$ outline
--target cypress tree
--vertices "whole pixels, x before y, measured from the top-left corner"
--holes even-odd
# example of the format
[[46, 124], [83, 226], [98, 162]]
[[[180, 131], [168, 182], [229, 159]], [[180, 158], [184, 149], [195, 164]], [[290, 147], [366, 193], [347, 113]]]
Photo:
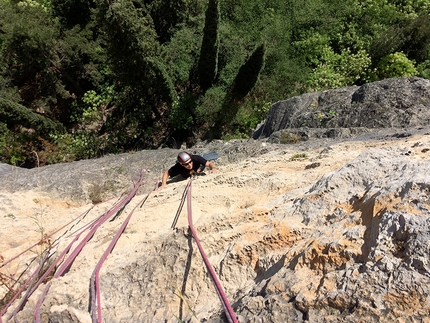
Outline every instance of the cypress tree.
[[231, 92], [235, 100], [243, 99], [251, 90], [255, 85], [258, 79], [259, 74], [262, 69], [264, 64], [265, 47], [264, 43], [256, 48], [248, 59], [240, 68], [238, 73], [235, 78]]
[[256, 83], [261, 70], [262, 70], [264, 64], [265, 50], [265, 45], [263, 44], [256, 48], [247, 60], [240, 68], [233, 82], [230, 90], [224, 100], [222, 107], [218, 113], [217, 121], [214, 128], [222, 134], [226, 132], [228, 125], [235, 117], [240, 107], [240, 105], [245, 96], [249, 93]]
[[[116, 89], [121, 92], [114, 110], [102, 130], [106, 132], [117, 133], [120, 140], [116, 145], [118, 147], [122, 146], [126, 148], [139, 146], [148, 147], [154, 143], [158, 146], [163, 128], [163, 118], [168, 118], [164, 113], [173, 102], [175, 93], [174, 86], [166, 71], [166, 67], [159, 58], [161, 50], [153, 24], [152, 20], [146, 8], [137, 8], [130, 0], [115, 0], [110, 5], [100, 1], [99, 11], [97, 16], [107, 35], [108, 53], [110, 59], [112, 71], [116, 79]], [[157, 132], [157, 138], [151, 137], [153, 132]]]
[[219, 8], [219, 0], [210, 0], [206, 11], [204, 32], [203, 37], [198, 65], [199, 84], [204, 92], [210, 88], [217, 74], [218, 64], [219, 36], [218, 30], [220, 13]]

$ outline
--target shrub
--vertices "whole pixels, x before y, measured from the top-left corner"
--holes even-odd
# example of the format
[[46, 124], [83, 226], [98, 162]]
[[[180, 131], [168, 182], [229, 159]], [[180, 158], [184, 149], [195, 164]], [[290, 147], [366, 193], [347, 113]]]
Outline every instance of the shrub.
[[280, 139], [280, 143], [283, 144], [293, 144], [301, 141], [301, 136], [298, 134], [287, 132], [283, 131], [285, 132], [281, 132]]
[[102, 140], [92, 133], [79, 130], [73, 133], [59, 134], [54, 134], [50, 136], [54, 144], [44, 147], [46, 148], [50, 148], [49, 150], [45, 149], [40, 154], [40, 158], [44, 160], [49, 164], [59, 163], [91, 158], [98, 157], [102, 144]]
[[8, 164], [16, 166], [20, 166], [25, 163], [26, 159], [27, 159], [26, 154], [27, 136], [24, 134], [15, 134], [10, 131], [5, 124], [0, 122], [0, 161]]
[[382, 58], [377, 67], [377, 73], [379, 79], [387, 78], [402, 77], [416, 76], [419, 73], [415, 67], [415, 61], [409, 60], [405, 54], [401, 52], [396, 52], [396, 53], [388, 55]]
[[298, 154], [294, 154], [291, 158], [291, 160], [302, 159], [308, 158], [308, 155], [305, 153], [296, 153]]

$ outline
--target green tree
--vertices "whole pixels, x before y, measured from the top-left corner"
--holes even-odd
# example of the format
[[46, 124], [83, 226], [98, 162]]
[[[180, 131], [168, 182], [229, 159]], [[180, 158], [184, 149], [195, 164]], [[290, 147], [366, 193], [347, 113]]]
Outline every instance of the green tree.
[[198, 66], [199, 83], [204, 92], [211, 87], [218, 73], [218, 61], [219, 39], [218, 29], [220, 16], [219, 13], [219, 0], [209, 0], [209, 4], [206, 13], [206, 17], [202, 43], [200, 52], [200, 56]]
[[257, 82], [259, 75], [264, 64], [265, 46], [264, 43], [255, 49], [247, 60], [240, 68], [230, 88], [223, 101], [222, 107], [218, 113], [218, 118], [213, 130], [220, 131], [220, 135], [225, 135], [225, 133], [231, 130], [229, 127], [234, 119], [246, 95], [250, 92]]
[[339, 54], [334, 53], [332, 49], [328, 45], [322, 52], [316, 67], [313, 70], [308, 79], [308, 88], [317, 91], [336, 88], [347, 86], [355, 83], [366, 75], [371, 64], [371, 60], [367, 53], [363, 50], [359, 51], [355, 54], [351, 53], [349, 49], [345, 49]]
[[150, 57], [155, 57], [159, 51], [159, 45], [156, 40], [156, 35], [151, 18], [148, 13], [144, 8], [136, 8], [130, 0], [118, 0], [110, 2], [99, 1], [97, 9], [97, 20], [105, 33], [107, 40], [107, 50], [113, 72], [121, 83], [127, 86], [139, 83], [145, 76], [145, 58]]
[[61, 87], [57, 82], [56, 72], [51, 63], [55, 58], [53, 48], [56, 48], [56, 40], [60, 38], [58, 27], [52, 20], [44, 7], [36, 3], [25, 2], [21, 2], [16, 5], [10, 3], [2, 5], [7, 6], [5, 14], [2, 23], [2, 42], [0, 59], [11, 82], [11, 85], [19, 88], [22, 102], [24, 106], [49, 113], [54, 105], [58, 91], [58, 86]]
[[406, 21], [403, 28], [404, 41], [403, 45], [400, 49], [407, 54], [409, 58], [418, 61], [424, 61], [427, 57], [430, 50], [430, 14], [426, 14], [413, 19], [410, 21]]
[[24, 106], [8, 100], [0, 98], [0, 118], [2, 122], [10, 127], [15, 126], [23, 126], [27, 128], [33, 129], [42, 135], [47, 135], [54, 132], [64, 132], [64, 128], [61, 123], [56, 122], [49, 118], [43, 116], [39, 114], [33, 112], [29, 109]]
[[160, 44], [164, 44], [170, 40], [172, 36], [179, 28], [183, 23], [188, 21], [192, 17], [199, 11], [199, 2], [188, 0], [144, 0], [143, 2], [147, 9], [153, 21], [155, 30], [157, 34]]
[[265, 51], [266, 51], [264, 43], [256, 48], [244, 64], [240, 68], [233, 82], [231, 92], [236, 100], [239, 100], [245, 97], [251, 90], [255, 85], [257, 81], [264, 64]]
[[407, 19], [399, 23], [388, 26], [386, 30], [373, 39], [369, 52], [375, 65], [379, 63], [379, 60], [388, 55], [393, 53], [402, 51], [403, 52], [413, 59], [420, 61], [425, 60], [430, 49], [430, 15], [425, 15], [411, 19]]
[[124, 148], [131, 147], [151, 147], [158, 144], [163, 137], [159, 134], [153, 136], [155, 128], [159, 130], [166, 127], [161, 124], [167, 121], [162, 118], [167, 107], [171, 105], [175, 98], [174, 88], [163, 64], [158, 58], [161, 52], [151, 17], [145, 8], [136, 7], [130, 0], [118, 0], [111, 3], [99, 2], [98, 7], [97, 18], [107, 37], [107, 50], [110, 66], [116, 80], [115, 86], [119, 94], [114, 106], [114, 110], [102, 131], [107, 132], [112, 132], [110, 137], [115, 138], [113, 144]]
[[[9, 160], [22, 162], [24, 154], [34, 150], [56, 151], [51, 161], [93, 157], [102, 149], [113, 151], [160, 146], [168, 136], [191, 144], [209, 129], [213, 130], [212, 136], [243, 137], [263, 118], [272, 102], [311, 91], [364, 83], [386, 77], [413, 75], [429, 77], [430, 25], [430, 0], [223, 0], [102, 0], [42, 0], [0, 1], [0, 93], [3, 117], [8, 122], [1, 125], [5, 138], [13, 149], [7, 152]], [[49, 135], [57, 123], [63, 124], [68, 132], [61, 135]], [[29, 127], [36, 136], [22, 136], [17, 132]], [[253, 50], [264, 42], [259, 55]], [[21, 143], [35, 139], [26, 146]]]
[[47, 8], [37, 4], [21, 2], [16, 5], [9, 3], [4, 18], [0, 63], [3, 68], [2, 71], [9, 81], [9, 88], [15, 87], [19, 89], [20, 97], [17, 101], [28, 108], [67, 124], [72, 113], [70, 106], [73, 101], [79, 98], [91, 87], [101, 80], [100, 62], [97, 43], [87, 40], [91, 37], [86, 30], [81, 30], [79, 26], [73, 28], [69, 30], [63, 30], [56, 20], [51, 17]]
[[50, 0], [51, 5], [53, 14], [60, 19], [60, 22], [67, 27], [71, 28], [78, 25], [83, 29], [91, 20], [91, 10], [94, 9], [94, 2], [91, 0]]

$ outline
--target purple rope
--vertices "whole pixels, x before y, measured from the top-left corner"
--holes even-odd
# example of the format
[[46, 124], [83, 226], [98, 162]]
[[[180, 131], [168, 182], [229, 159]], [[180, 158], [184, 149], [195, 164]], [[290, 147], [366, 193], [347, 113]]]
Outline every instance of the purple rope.
[[192, 222], [191, 194], [191, 184], [192, 180], [190, 179], [187, 186], [188, 193], [187, 194], [187, 203], [188, 221], [189, 227], [195, 240], [200, 252], [212, 280], [214, 284], [221, 302], [224, 308], [225, 313], [230, 323], [238, 323], [237, 318], [228, 300], [218, 279], [214, 270], [207, 257], [199, 240], [196, 232], [194, 229]]
[[[27, 285], [28, 285], [33, 281], [40, 270], [40, 265], [30, 276], [23, 284], [11, 300], [3, 309], [0, 313], [0, 320], [1, 322], [1, 317], [5, 314], [7, 310], [10, 306], [16, 299], [21, 293]], [[20, 310], [18, 310], [23, 303], [23, 301], [22, 300], [20, 304], [8, 318], [7, 321], [8, 321]]]
[[[91, 310], [92, 322], [97, 323], [102, 323], [101, 301], [100, 288], [100, 283], [99, 274], [102, 266], [104, 262], [115, 246], [117, 242], [127, 226], [132, 215], [137, 207], [143, 205], [143, 204], [149, 196], [152, 191], [150, 191], [143, 200], [134, 207], [128, 216], [125, 220], [106, 250], [100, 259], [92, 275], [90, 280], [91, 292]], [[137, 189], [142, 183], [142, 177], [141, 179], [136, 185]]]
[[[56, 265], [63, 260], [66, 255], [70, 250], [75, 242], [79, 239], [80, 235], [86, 230], [85, 226], [80, 233], [76, 235], [74, 239], [69, 244], [56, 260], [49, 268], [41, 278], [38, 283], [39, 285], [45, 279], [48, 274], [54, 270]], [[42, 294], [39, 298], [36, 304], [34, 312], [34, 317], [35, 323], [40, 323], [40, 307], [43, 302], [46, 295], [50, 288], [51, 284], [51, 282], [49, 282], [45, 288]]]
[[[50, 234], [47, 238], [52, 237], [53, 235], [61, 230], [67, 226], [83, 216], [85, 216], [94, 206], [93, 204], [93, 206], [83, 213], [77, 217], [73, 219], [60, 228]], [[16, 259], [23, 254], [30, 250], [41, 243], [39, 241], [17, 255], [0, 265], [0, 268], [4, 267], [6, 265], [12, 261]]]
[[[122, 207], [126, 205], [135, 195], [142, 182], [142, 175], [141, 173], [138, 185], [115, 206], [108, 212], [84, 227], [69, 245], [49, 268], [40, 278], [37, 282], [28, 288], [26, 294], [21, 301], [19, 306], [15, 309], [8, 319], [9, 320], [17, 314], [17, 313], [32, 294], [44, 280], [54, 269], [57, 264], [61, 261], [70, 250], [72, 246], [79, 238], [82, 233], [89, 228], [91, 228], [89, 233], [84, 238], [81, 242], [73, 251], [60, 267], [54, 275], [54, 279], [60, 277], [70, 266], [88, 241], [99, 227]], [[41, 270], [44, 262], [43, 262], [30, 277], [21, 287], [11, 300], [0, 313], [0, 323], [2, 322], [2, 316], [30, 282], [34, 280]], [[45, 288], [36, 305], [34, 312], [34, 318], [36, 323], [40, 323], [40, 307], [50, 287], [50, 282]], [[95, 206], [93, 206], [83, 214], [86, 214]], [[18, 257], [19, 255], [8, 261], [9, 262]], [[69, 222], [69, 224], [76, 220], [77, 218]], [[62, 229], [60, 229], [54, 232], [55, 233]], [[27, 250], [28, 252], [32, 247]]]
[[[43, 262], [35, 271], [22, 285], [12, 298], [0, 313], [0, 323], [1, 323], [1, 318], [13, 303], [26, 287], [34, 278], [40, 271], [43, 264]], [[59, 261], [64, 256], [60, 256], [54, 264], [50, 268], [34, 286], [29, 288], [25, 297], [21, 301], [19, 306], [15, 309], [13, 313], [8, 319], [9, 321], [13, 315], [14, 316], [31, 295], [38, 286], [54, 267]], [[69, 247], [62, 253], [65, 254], [70, 249], [73, 244], [78, 238], [80, 234], [70, 243]], [[24, 251], [17, 256], [13, 258], [8, 261], [9, 262], [21, 255], [26, 252]], [[93, 208], [91, 208], [82, 214], [85, 215]], [[68, 223], [70, 224], [80, 217], [78, 217]], [[28, 252], [32, 247], [27, 250]], [[37, 245], [36, 243], [33, 247]], [[59, 230], [55, 231], [58, 232]]]
[[46, 295], [49, 290], [52, 283], [52, 281], [49, 281], [47, 285], [43, 291], [36, 304], [34, 314], [34, 322], [36, 323], [40, 323], [41, 321], [40, 312], [40, 308]]
[[[42, 273], [43, 267], [46, 261], [50, 258], [50, 254], [46, 254], [41, 260], [40, 264], [30, 278], [25, 284], [26, 286], [28, 281], [29, 286], [25, 294], [22, 298], [18, 305], [9, 317], [8, 320], [9, 320], [13, 317], [15, 321], [17, 321], [16, 316], [17, 313], [22, 309], [29, 298], [38, 287], [40, 283], [42, 280], [41, 279], [37, 280], [37, 279], [40, 275]], [[18, 293], [15, 295], [19, 295]]]
[[[95, 223], [99, 222], [101, 217], [99, 217], [83, 227], [80, 231], [60, 255], [44, 274], [39, 280], [35, 286], [39, 286], [48, 275], [55, 269], [56, 265], [62, 261], [70, 250], [75, 242], [79, 239], [82, 233], [90, 227], [93, 227]], [[34, 319], [35, 323], [41, 323], [40, 312], [40, 308], [48, 291], [49, 291], [52, 282], [49, 282], [42, 293], [37, 302], [35, 306], [34, 313]], [[57, 278], [58, 276], [53, 275]]]
[[133, 198], [137, 191], [138, 187], [136, 187], [128, 194], [115, 206], [111, 209], [103, 216], [96, 222], [88, 234], [84, 238], [62, 265], [54, 276], [56, 278], [64, 274], [64, 273], [70, 266], [78, 255], [85, 245], [92, 237], [99, 227], [105, 222], [113, 215], [118, 212], [120, 208], [121, 208]]

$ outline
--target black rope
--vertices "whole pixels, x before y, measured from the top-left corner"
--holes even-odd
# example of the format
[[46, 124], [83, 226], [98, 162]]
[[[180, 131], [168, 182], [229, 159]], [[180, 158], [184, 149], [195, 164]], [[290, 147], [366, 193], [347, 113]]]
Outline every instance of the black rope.
[[173, 222], [171, 226], [171, 229], [175, 229], [179, 216], [181, 212], [186, 199], [188, 187], [188, 185], [187, 185], [184, 190], [179, 207], [176, 214]]

